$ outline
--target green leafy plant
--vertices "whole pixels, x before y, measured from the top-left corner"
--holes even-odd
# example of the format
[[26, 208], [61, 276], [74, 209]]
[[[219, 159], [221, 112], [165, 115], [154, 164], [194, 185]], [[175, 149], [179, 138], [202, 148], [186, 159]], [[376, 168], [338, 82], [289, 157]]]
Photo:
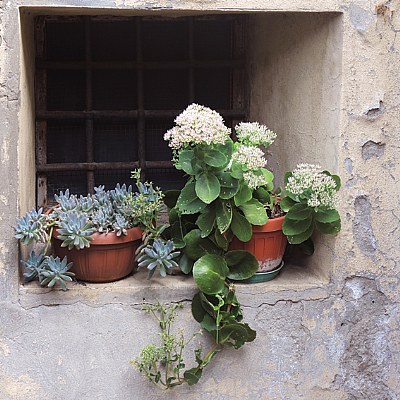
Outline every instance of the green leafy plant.
[[[176, 118], [176, 126], [165, 134], [165, 138], [173, 149], [175, 166], [185, 172], [189, 178], [183, 190], [166, 193], [165, 202], [169, 208], [169, 218], [170, 226], [163, 231], [164, 240], [172, 240], [175, 246], [181, 253], [178, 264], [184, 273], [192, 273], [199, 290], [192, 300], [192, 311], [194, 318], [214, 337], [215, 347], [219, 352], [225, 344], [239, 349], [244, 343], [253, 341], [257, 334], [243, 321], [243, 314], [235, 293], [235, 289], [232, 280], [242, 280], [250, 277], [258, 270], [258, 262], [253, 255], [245, 251], [228, 251], [229, 242], [234, 235], [250, 239], [252, 224], [263, 225], [268, 218], [264, 205], [252, 195], [260, 184], [268, 185], [274, 176], [264, 168], [265, 160], [261, 154], [256, 152], [247, 145], [249, 140], [243, 133], [243, 142], [236, 144], [229, 137], [230, 131], [223, 123], [221, 116], [208, 108], [192, 104], [180, 115]], [[151, 267], [150, 274], [154, 267], [161, 264], [161, 258], [154, 249], [154, 244], [162, 248], [153, 238], [152, 247], [144, 247], [140, 250], [139, 265]], [[201, 376], [203, 362], [185, 374], [192, 383], [197, 383]], [[258, 126], [260, 133], [266, 134], [266, 127]], [[274, 134], [267, 131], [271, 141]], [[207, 363], [212, 359], [208, 356]]]
[[[164, 233], [164, 238], [173, 240], [175, 247], [181, 251], [178, 262], [180, 269], [187, 274], [192, 273], [199, 290], [192, 299], [192, 314], [204, 329], [212, 335], [219, 350], [226, 344], [238, 348], [255, 339], [257, 333], [243, 322], [243, 316], [232, 282], [250, 278], [258, 269], [258, 262], [252, 254], [243, 250], [229, 251], [229, 244], [234, 236], [245, 243], [251, 239], [253, 225], [263, 225], [270, 219], [286, 214], [283, 232], [287, 235], [289, 243], [300, 244], [311, 254], [312, 247], [311, 237], [315, 226], [321, 233], [337, 233], [340, 229], [340, 216], [334, 208], [333, 196], [340, 187], [340, 178], [316, 167], [313, 180], [303, 174], [303, 181], [296, 170], [285, 176], [285, 190], [274, 189], [272, 173], [266, 168], [265, 149], [273, 143], [277, 135], [262, 124], [249, 122], [238, 124], [235, 128], [237, 141], [233, 142], [221, 116], [207, 107], [192, 104], [175, 119], [176, 125], [163, 136], [172, 149], [174, 166], [186, 173], [187, 181], [182, 190], [166, 192], [164, 200], [169, 209], [169, 226]], [[153, 250], [142, 248], [141, 265], [155, 267], [160, 258]], [[196, 383], [202, 374], [197, 369], [194, 373]]]
[[203, 369], [209, 364], [212, 359], [220, 350], [220, 346], [216, 345], [208, 352], [204, 356], [202, 347], [198, 346], [194, 351], [195, 360], [196, 366], [188, 369], [184, 360], [184, 352], [185, 348], [200, 332], [195, 333], [187, 340], [185, 340], [182, 329], [177, 334], [173, 330], [173, 324], [177, 314], [175, 309], [183, 307], [181, 303], [168, 305], [158, 304], [144, 305], [144, 309], [147, 313], [151, 313], [158, 323], [161, 330], [160, 337], [160, 344], [149, 344], [142, 349], [139, 355], [129, 362], [148, 380], [161, 389], [169, 389], [186, 383], [190, 386], [197, 383], [201, 377]]
[[340, 188], [341, 184], [339, 177], [323, 170], [319, 165], [309, 164], [299, 164], [295, 170], [285, 175], [285, 189], [286, 197], [282, 198], [280, 205], [282, 210], [286, 212], [285, 220], [283, 224], [283, 232], [287, 237], [289, 243], [294, 244], [301, 244], [306, 253], [312, 254], [314, 247], [311, 237], [315, 229], [324, 234], [337, 234], [341, 228], [341, 221], [339, 213], [336, 209], [337, 199], [337, 192]]

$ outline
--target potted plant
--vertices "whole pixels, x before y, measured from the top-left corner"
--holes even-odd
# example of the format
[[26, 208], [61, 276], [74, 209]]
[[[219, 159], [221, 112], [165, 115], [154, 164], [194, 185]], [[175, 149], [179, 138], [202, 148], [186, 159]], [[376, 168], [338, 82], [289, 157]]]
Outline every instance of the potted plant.
[[[287, 240], [291, 243], [311, 243], [311, 234], [315, 227], [324, 233], [336, 233], [340, 228], [340, 218], [334, 207], [334, 196], [340, 185], [340, 178], [320, 170], [319, 166], [304, 165], [285, 176], [286, 187], [284, 193], [274, 190], [273, 175], [266, 167], [264, 151], [277, 136], [266, 127], [257, 123], [241, 123], [236, 128], [236, 143], [230, 137], [230, 131], [224, 124], [221, 115], [206, 107], [192, 104], [175, 119], [176, 125], [164, 135], [173, 151], [173, 161], [176, 168], [186, 173], [187, 181], [183, 189], [166, 192], [164, 200], [169, 209], [169, 227], [163, 230], [162, 239], [153, 239], [143, 246], [139, 253], [139, 266], [148, 267], [150, 277], [157, 265], [164, 275], [177, 264], [185, 274], [192, 273], [198, 289], [192, 300], [192, 315], [214, 339], [214, 345], [204, 357], [199, 349], [195, 351], [197, 366], [183, 372], [184, 364], [181, 358], [183, 338], [178, 340], [163, 333], [161, 346], [147, 345], [132, 362], [145, 377], [157, 385], [168, 388], [186, 383], [190, 385], [198, 382], [206, 365], [226, 344], [238, 348], [255, 339], [257, 333], [243, 322], [243, 315], [232, 281], [245, 281], [252, 278], [260, 268], [276, 268], [280, 264]], [[162, 305], [156, 305], [147, 309], [157, 318], [163, 331], [168, 330], [173, 317]], [[262, 238], [265, 234], [278, 237], [278, 253], [270, 257], [264, 252], [271, 249], [271, 242]], [[174, 354], [165, 350], [165, 339], [172, 341]], [[262, 249], [258, 250], [258, 242], [263, 242]], [[172, 252], [174, 247], [180, 250]]]
[[[243, 172], [243, 184], [247, 186], [248, 198], [252, 196], [264, 205], [268, 216], [266, 223], [260, 226], [254, 225], [252, 229], [252, 237], [248, 240], [238, 237], [233, 238], [230, 248], [235, 249], [245, 249], [255, 255], [259, 262], [259, 270], [257, 276], [249, 278], [253, 281], [264, 281], [275, 277], [283, 265], [282, 259], [284, 254], [287, 242], [300, 246], [306, 254], [313, 254], [314, 248], [311, 237], [315, 229], [324, 234], [336, 234], [340, 229], [340, 217], [336, 209], [337, 193], [340, 187], [340, 178], [325, 171], [319, 165], [309, 164], [299, 164], [295, 170], [285, 174], [283, 194], [279, 189], [274, 191], [270, 180], [262, 180], [266, 175], [265, 170], [266, 160], [260, 155], [257, 162], [251, 162], [251, 158], [260, 153], [260, 144], [267, 148], [277, 136], [266, 127], [256, 123], [240, 123], [235, 128], [238, 141], [235, 148], [237, 153], [232, 155], [233, 161], [231, 168], [235, 171]], [[244, 144], [249, 155], [247, 159], [241, 150]]]
[[[238, 348], [255, 339], [257, 333], [243, 321], [243, 314], [232, 281], [246, 279], [252, 276], [258, 269], [258, 262], [251, 253], [241, 250], [228, 250], [229, 242], [233, 233], [242, 237], [251, 238], [251, 221], [256, 224], [266, 223], [267, 217], [264, 207], [255, 199], [245, 199], [246, 193], [241, 179], [234, 176], [229, 167], [234, 150], [234, 144], [230, 137], [230, 131], [224, 124], [221, 116], [209, 108], [193, 104], [175, 119], [176, 126], [165, 134], [165, 138], [173, 149], [175, 166], [185, 171], [188, 177], [185, 187], [180, 191], [166, 192], [164, 201], [169, 208], [169, 227], [163, 231], [161, 243], [154, 239], [142, 248], [139, 253], [139, 266], [147, 267], [151, 276], [154, 266], [158, 265], [167, 272], [176, 262], [184, 273], [192, 273], [198, 289], [192, 300], [192, 315], [214, 339], [214, 343], [209, 352], [203, 355], [200, 349], [196, 350], [196, 366], [180, 373], [184, 366], [183, 362], [173, 363], [181, 358], [170, 358], [170, 353], [161, 356], [154, 345], [149, 345], [143, 350], [139, 359], [135, 359], [134, 364], [144, 376], [156, 384], [163, 382], [167, 388], [185, 383], [192, 385], [198, 382], [204, 369], [216, 355], [227, 345]], [[179, 252], [170, 253], [170, 257], [165, 257], [168, 251], [167, 243], [172, 240]], [[246, 217], [236, 211], [234, 200], [235, 196], [244, 210]], [[165, 310], [157, 306], [151, 313], [165, 315]], [[158, 361], [165, 372], [165, 381], [157, 365]], [[165, 326], [166, 321], [158, 317], [161, 327]], [[269, 172], [261, 170], [268, 177], [272, 176]]]
[[[175, 166], [187, 174], [188, 180], [182, 191], [166, 194], [166, 203], [171, 208], [170, 215], [171, 230], [176, 246], [181, 248], [183, 253], [180, 262], [181, 269], [186, 273], [190, 272], [202, 246], [209, 252], [215, 252], [214, 246], [227, 250], [247, 250], [259, 260], [259, 273], [266, 274], [265, 279], [275, 275], [269, 271], [282, 267], [282, 259], [287, 241], [291, 244], [301, 244], [305, 252], [309, 254], [314, 250], [311, 238], [315, 228], [322, 233], [336, 234], [340, 229], [340, 217], [335, 208], [336, 194], [340, 187], [340, 179], [317, 165], [301, 164], [292, 172], [286, 173], [283, 193], [279, 188], [274, 191], [273, 174], [266, 167], [265, 151], [274, 141], [276, 134], [263, 125], [256, 122], [239, 123], [235, 128], [237, 141], [233, 142], [229, 135], [230, 131], [224, 125], [220, 116], [215, 111], [192, 103], [176, 120], [176, 126], [164, 134], [173, 150]], [[204, 135], [198, 135], [199, 127], [203, 127]]]
[[[45, 213], [42, 209], [30, 211], [17, 220], [16, 238], [26, 245], [34, 242], [45, 243], [44, 250], [37, 255], [33, 250], [27, 261], [23, 262], [25, 278], [29, 280], [38, 278], [41, 284], [51, 287], [58, 282], [64, 290], [67, 281], [71, 281], [73, 274], [78, 279], [91, 282], [108, 282], [123, 278], [134, 270], [135, 253], [143, 233], [142, 229], [151, 229], [162, 201], [162, 192], [158, 189], [154, 189], [150, 183], [139, 182], [140, 171], [134, 171], [133, 176], [136, 180], [137, 192], [133, 192], [132, 186], [117, 185], [115, 189], [106, 191], [103, 186], [96, 187], [94, 195], [80, 196], [70, 194], [68, 190], [55, 196], [57, 204]], [[48, 255], [51, 240], [56, 257]]]

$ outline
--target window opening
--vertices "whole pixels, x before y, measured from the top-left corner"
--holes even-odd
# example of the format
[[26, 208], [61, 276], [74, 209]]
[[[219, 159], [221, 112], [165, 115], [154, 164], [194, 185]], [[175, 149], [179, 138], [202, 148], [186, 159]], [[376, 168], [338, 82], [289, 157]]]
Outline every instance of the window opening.
[[54, 194], [67, 188], [79, 194], [93, 193], [93, 187], [102, 184], [109, 188], [118, 183], [130, 183], [130, 170], [140, 167], [144, 177], [165, 189], [181, 187], [183, 183], [182, 174], [174, 169], [170, 160], [171, 153], [162, 135], [173, 126], [173, 120], [188, 104], [195, 102], [217, 109], [230, 127], [247, 116], [245, 93], [244, 16], [235, 15], [219, 15], [175, 18], [145, 17], [105, 17], [77, 16], [71, 17], [39, 16], [35, 20], [36, 62], [36, 139], [37, 203], [41, 206], [53, 201]]

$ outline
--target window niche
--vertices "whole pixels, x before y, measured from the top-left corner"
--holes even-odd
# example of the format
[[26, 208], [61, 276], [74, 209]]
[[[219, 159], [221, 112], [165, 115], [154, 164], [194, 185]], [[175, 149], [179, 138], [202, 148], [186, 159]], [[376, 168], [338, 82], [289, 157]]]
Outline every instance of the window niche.
[[[144, 39], [137, 36], [137, 17], [119, 18], [121, 24], [114, 24], [111, 18], [79, 16], [65, 19], [62, 27], [53, 25], [52, 41], [58, 36], [80, 37], [79, 46], [71, 47], [72, 40], [57, 41], [61, 46], [49, 43], [39, 45], [47, 47], [47, 60], [36, 51], [36, 67], [33, 32], [42, 29], [39, 19], [26, 10], [21, 11], [22, 58], [20, 132], [20, 196], [21, 212], [34, 205], [35, 180], [33, 160], [36, 159], [36, 192], [38, 204], [45, 203], [49, 192], [64, 189], [60, 183], [70, 180], [70, 186], [84, 192], [94, 184], [113, 184], [118, 180], [129, 181], [129, 171], [140, 164], [140, 159], [145, 153], [146, 178], [156, 181], [160, 179], [175, 187], [181, 182], [162, 147], [162, 134], [172, 125], [173, 119], [187, 103], [195, 101], [219, 110], [231, 126], [244, 119], [265, 123], [279, 135], [270, 150], [268, 167], [274, 172], [277, 186], [282, 184], [283, 174], [301, 162], [313, 162], [333, 171], [337, 170], [341, 75], [342, 22], [340, 13], [270, 13], [218, 15], [225, 23], [218, 27], [211, 23], [217, 16], [201, 16], [197, 25], [193, 17], [158, 19], [158, 35]], [[317, 240], [314, 257], [296, 259], [294, 273], [298, 281], [283, 273], [270, 288], [289, 287], [300, 282], [316, 285], [327, 281], [334, 263], [334, 237], [324, 237]], [[34, 88], [34, 78], [54, 82], [54, 89], [58, 85], [57, 74], [61, 72], [74, 84], [64, 85], [65, 90], [78, 92], [83, 89], [83, 98], [61, 113], [48, 107], [47, 96], [57, 92], [41, 92]], [[54, 146], [58, 140], [62, 143], [71, 135], [79, 145], [79, 150], [67, 157], [77, 166], [72, 170], [57, 170], [52, 164], [67, 162]], [[131, 36], [123, 43], [132, 50], [127, 56], [122, 48], [105, 44], [106, 37], [124, 35], [133, 30], [136, 36]], [[176, 110], [168, 110], [168, 93], [179, 77], [180, 85]], [[158, 40], [169, 36], [183, 47], [174, 49], [174, 58]], [[169, 75], [171, 87], [157, 97], [159, 83]], [[142, 19], [142, 34], [148, 31], [157, 19]], [[110, 136], [115, 136], [124, 148], [120, 152], [109, 144]], [[93, 45], [88, 57], [84, 38], [90, 37]], [[111, 91], [117, 88], [113, 102], [119, 109], [110, 109]], [[164, 75], [160, 73], [160, 61], [165, 62]], [[178, 22], [173, 33], [167, 25]], [[149, 82], [138, 97], [140, 85]], [[147, 51], [151, 45], [158, 49], [157, 53]], [[48, 132], [58, 135], [59, 139], [47, 137]], [[88, 143], [93, 147], [88, 161]], [[140, 41], [147, 45], [139, 52]], [[228, 28], [219, 34], [214, 29]], [[90, 20], [91, 30], [87, 28], [88, 22], [76, 23]], [[137, 60], [138, 54], [147, 60]], [[36, 32], [36, 49], [38, 49], [38, 37]], [[110, 145], [111, 152], [103, 150]], [[110, 169], [108, 163], [118, 166]], [[92, 95], [87, 96], [90, 85]], [[225, 51], [218, 51], [217, 44]], [[67, 65], [74, 65], [70, 72]]]

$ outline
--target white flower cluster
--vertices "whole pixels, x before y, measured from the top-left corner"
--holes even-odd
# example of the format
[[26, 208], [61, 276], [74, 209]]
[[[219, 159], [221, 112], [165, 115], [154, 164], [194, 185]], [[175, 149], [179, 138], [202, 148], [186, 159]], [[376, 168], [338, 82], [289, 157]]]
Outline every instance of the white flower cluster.
[[254, 171], [248, 171], [243, 173], [243, 178], [249, 188], [253, 190], [265, 185], [268, 183], [263, 175], [258, 175], [253, 172]]
[[239, 143], [232, 155], [232, 159], [236, 161], [237, 163], [245, 166], [249, 170], [258, 170], [266, 165], [267, 161], [264, 157], [264, 152], [260, 149], [256, 147], [250, 146]]
[[222, 116], [210, 108], [193, 103], [186, 108], [181, 114], [177, 116], [175, 120], [176, 126], [166, 132], [163, 139], [169, 141], [169, 146], [174, 149], [179, 149], [187, 145], [219, 143], [224, 144], [230, 135], [230, 129], [225, 126]]
[[291, 177], [288, 178], [288, 182], [285, 189], [290, 193], [308, 198], [307, 204], [311, 207], [317, 207], [321, 205], [331, 209], [336, 208], [338, 200], [336, 194], [337, 191], [335, 182], [333, 178], [323, 173], [322, 174], [322, 169], [319, 165], [309, 164], [299, 164], [293, 172]]
[[265, 125], [262, 125], [257, 122], [243, 122], [234, 127], [237, 135], [238, 141], [247, 145], [251, 145], [256, 146], [263, 145], [266, 147], [270, 146], [275, 140], [277, 135], [272, 131], [268, 129]]

